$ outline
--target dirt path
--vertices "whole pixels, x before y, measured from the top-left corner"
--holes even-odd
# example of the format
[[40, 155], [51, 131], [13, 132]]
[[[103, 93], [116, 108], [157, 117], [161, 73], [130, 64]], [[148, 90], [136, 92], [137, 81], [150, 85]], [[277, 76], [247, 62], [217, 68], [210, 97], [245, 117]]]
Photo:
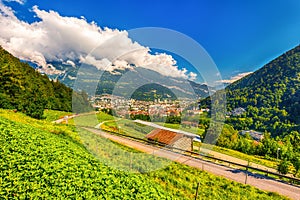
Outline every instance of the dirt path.
[[[196, 159], [163, 149], [155, 147], [135, 141], [122, 137], [110, 134], [103, 131], [90, 128], [84, 128], [87, 130], [103, 137], [107, 138], [111, 140], [138, 150], [147, 153], [152, 154], [172, 160], [181, 163], [197, 168], [202, 169], [213, 174], [227, 178], [241, 183], [245, 183], [246, 175], [244, 171], [234, 169], [206, 161]], [[247, 184], [251, 185], [263, 190], [268, 191], [276, 192], [280, 194], [296, 200], [300, 200], [300, 187], [287, 184], [270, 178], [265, 176], [249, 173], [247, 179]]]

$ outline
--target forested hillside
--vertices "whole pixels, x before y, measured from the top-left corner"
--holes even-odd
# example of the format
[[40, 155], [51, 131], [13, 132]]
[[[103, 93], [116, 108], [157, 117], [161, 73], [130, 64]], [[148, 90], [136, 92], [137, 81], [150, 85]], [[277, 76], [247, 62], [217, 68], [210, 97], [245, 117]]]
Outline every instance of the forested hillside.
[[[238, 130], [256, 130], [264, 133], [264, 137], [260, 143], [254, 141], [248, 140], [247, 136], [245, 137], [238, 136], [237, 132], [231, 131], [221, 135], [217, 143], [218, 145], [240, 151], [249, 154], [254, 154], [262, 156], [282, 159], [278, 167], [282, 166], [286, 169], [292, 164], [295, 170], [293, 172], [296, 176], [300, 169], [300, 151], [299, 147], [300, 137], [300, 104], [300, 45], [285, 53], [269, 63], [257, 71], [233, 83], [225, 88], [227, 97], [227, 114], [226, 123], [231, 125]], [[200, 102], [202, 107], [210, 107], [210, 97]], [[288, 170], [282, 170], [278, 169], [280, 172], [287, 173]], [[239, 110], [244, 112], [235, 112], [235, 110]]]
[[147, 84], [142, 86], [136, 90], [134, 92], [131, 97], [132, 98], [137, 100], [148, 101], [154, 101], [155, 99], [166, 100], [164, 99], [171, 100], [176, 100], [176, 96], [170, 89], [163, 86], [159, 85], [155, 83], [151, 83], [153, 84]]
[[72, 91], [73, 90], [58, 82], [48, 80], [50, 79], [46, 75], [42, 75], [27, 64], [21, 62], [1, 47], [0, 48], [0, 108], [15, 109], [36, 118], [40, 118], [43, 116], [43, 112], [45, 108], [56, 110], [71, 111], [72, 97]]
[[[252, 129], [264, 132], [270, 132], [273, 137], [286, 135], [293, 131], [299, 131], [300, 115], [300, 61], [300, 46], [298, 46], [293, 49], [285, 53], [269, 63], [257, 71], [241, 79], [226, 87], [227, 103], [228, 112], [240, 107], [244, 108], [247, 111], [238, 116], [231, 116], [227, 120], [227, 122], [233, 125], [238, 130]], [[209, 106], [210, 100], [208, 97], [206, 100], [202, 101], [202, 107]]]

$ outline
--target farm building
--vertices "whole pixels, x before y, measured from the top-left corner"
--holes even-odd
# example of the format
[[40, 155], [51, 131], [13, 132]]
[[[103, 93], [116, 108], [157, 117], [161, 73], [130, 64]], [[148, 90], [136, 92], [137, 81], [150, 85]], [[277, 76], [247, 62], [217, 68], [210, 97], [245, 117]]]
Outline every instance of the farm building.
[[147, 133], [146, 138], [149, 140], [154, 141], [173, 147], [185, 150], [193, 150], [193, 141], [201, 141], [199, 136], [195, 134], [190, 133], [180, 130], [173, 129], [164, 127], [150, 122], [147, 122], [139, 120], [135, 120], [135, 122], [139, 123], [156, 128], [148, 134]]

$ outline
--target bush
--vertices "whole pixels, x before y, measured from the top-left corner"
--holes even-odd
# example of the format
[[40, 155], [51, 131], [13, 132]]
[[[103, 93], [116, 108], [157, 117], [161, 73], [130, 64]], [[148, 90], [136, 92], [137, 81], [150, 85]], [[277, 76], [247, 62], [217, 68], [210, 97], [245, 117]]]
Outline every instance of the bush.
[[284, 159], [286, 160], [282, 160], [279, 164], [277, 168], [278, 172], [285, 175], [286, 174], [289, 172], [289, 168], [291, 164], [288, 160]]

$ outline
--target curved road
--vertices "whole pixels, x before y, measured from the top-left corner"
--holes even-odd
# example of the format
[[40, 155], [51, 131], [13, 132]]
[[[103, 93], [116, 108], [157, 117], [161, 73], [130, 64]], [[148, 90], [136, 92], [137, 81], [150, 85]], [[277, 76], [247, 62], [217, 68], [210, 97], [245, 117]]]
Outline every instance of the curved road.
[[[241, 183], [245, 183], [246, 175], [244, 171], [239, 170], [220, 165], [210, 162], [193, 158], [179, 154], [178, 153], [156, 147], [118, 136], [107, 133], [98, 129], [98, 130], [91, 128], [83, 128], [93, 133], [121, 144], [138, 150], [146, 153], [153, 154], [157, 156], [162, 157], [181, 163], [197, 168], [202, 169], [213, 174], [227, 178]], [[268, 191], [276, 192], [280, 194], [296, 200], [300, 200], [300, 187], [281, 182], [270, 178], [265, 176], [249, 173], [248, 172], [247, 180], [247, 184], [251, 185], [263, 190]]]

